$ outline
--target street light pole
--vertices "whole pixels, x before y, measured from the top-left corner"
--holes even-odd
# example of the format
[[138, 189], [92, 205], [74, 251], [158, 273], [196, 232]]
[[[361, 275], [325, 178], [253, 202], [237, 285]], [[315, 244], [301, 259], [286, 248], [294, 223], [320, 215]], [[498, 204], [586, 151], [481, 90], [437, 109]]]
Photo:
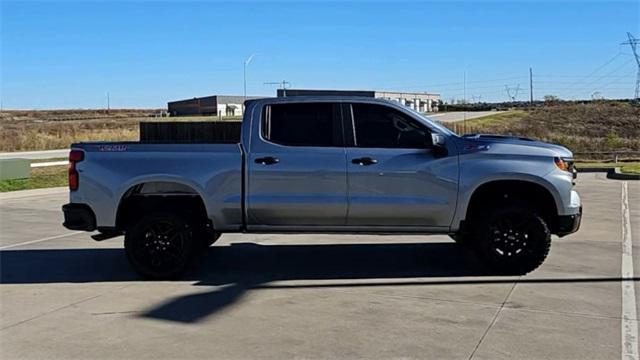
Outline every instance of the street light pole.
[[243, 104], [243, 113], [244, 111], [244, 102], [246, 102], [247, 93], [246, 70], [247, 65], [251, 62], [254, 56], [254, 54], [252, 54], [244, 61], [243, 72], [243, 95], [244, 99]]

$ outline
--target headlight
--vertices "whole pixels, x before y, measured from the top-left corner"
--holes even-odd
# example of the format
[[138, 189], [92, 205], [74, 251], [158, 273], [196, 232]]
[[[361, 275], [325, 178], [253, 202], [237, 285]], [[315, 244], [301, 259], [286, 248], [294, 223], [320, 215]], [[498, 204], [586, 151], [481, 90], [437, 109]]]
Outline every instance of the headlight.
[[558, 168], [565, 171], [569, 171], [569, 165], [564, 159], [557, 157], [555, 157], [554, 160], [555, 163]]
[[555, 165], [560, 169], [564, 171], [566, 171], [572, 173], [573, 177], [576, 178], [577, 176], [577, 172], [574, 166], [574, 162], [573, 159], [569, 158], [565, 158], [555, 157], [554, 160]]

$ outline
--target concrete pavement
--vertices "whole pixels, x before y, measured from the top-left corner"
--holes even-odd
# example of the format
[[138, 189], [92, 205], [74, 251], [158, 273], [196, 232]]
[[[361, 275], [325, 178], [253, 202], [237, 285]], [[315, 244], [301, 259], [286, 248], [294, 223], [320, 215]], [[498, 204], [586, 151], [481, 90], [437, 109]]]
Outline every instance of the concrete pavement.
[[604, 179], [604, 174], [580, 174], [577, 187], [583, 197], [585, 212], [580, 232], [554, 241], [549, 259], [541, 268], [524, 277], [492, 277], [469, 255], [444, 236], [247, 235], [226, 234], [182, 280], [170, 282], [141, 281], [129, 268], [124, 257], [121, 238], [94, 243], [87, 233], [76, 233], [62, 229], [60, 206], [67, 200], [65, 192], [0, 199], [0, 300], [0, 357], [5, 358], [278, 358], [460, 358], [489, 359], [536, 358], [544, 359], [622, 358], [626, 323], [637, 326], [637, 319], [623, 320], [623, 285], [631, 283], [637, 295], [640, 246], [640, 182], [628, 182], [629, 224], [636, 278], [621, 279], [624, 227], [623, 182]]

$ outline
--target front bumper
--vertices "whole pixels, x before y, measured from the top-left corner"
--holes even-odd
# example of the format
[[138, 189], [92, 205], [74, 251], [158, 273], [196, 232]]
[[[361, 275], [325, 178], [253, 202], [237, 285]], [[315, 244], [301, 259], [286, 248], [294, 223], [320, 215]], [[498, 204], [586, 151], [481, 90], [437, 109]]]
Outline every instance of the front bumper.
[[93, 231], [96, 230], [96, 221], [95, 214], [89, 206], [85, 204], [70, 203], [62, 206], [62, 208], [64, 215], [64, 219], [63, 226], [71, 230]]
[[557, 220], [556, 229], [555, 233], [561, 237], [578, 231], [581, 224], [582, 210], [582, 206], [580, 206], [577, 214], [569, 215], [559, 216]]

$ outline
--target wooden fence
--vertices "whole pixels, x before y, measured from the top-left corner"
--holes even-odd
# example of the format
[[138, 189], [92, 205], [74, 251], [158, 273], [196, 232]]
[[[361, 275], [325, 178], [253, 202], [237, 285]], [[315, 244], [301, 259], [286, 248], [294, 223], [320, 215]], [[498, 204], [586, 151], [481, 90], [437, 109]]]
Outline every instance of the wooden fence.
[[231, 121], [227, 122], [140, 122], [140, 142], [145, 143], [238, 143], [240, 140], [241, 122], [237, 121]]

